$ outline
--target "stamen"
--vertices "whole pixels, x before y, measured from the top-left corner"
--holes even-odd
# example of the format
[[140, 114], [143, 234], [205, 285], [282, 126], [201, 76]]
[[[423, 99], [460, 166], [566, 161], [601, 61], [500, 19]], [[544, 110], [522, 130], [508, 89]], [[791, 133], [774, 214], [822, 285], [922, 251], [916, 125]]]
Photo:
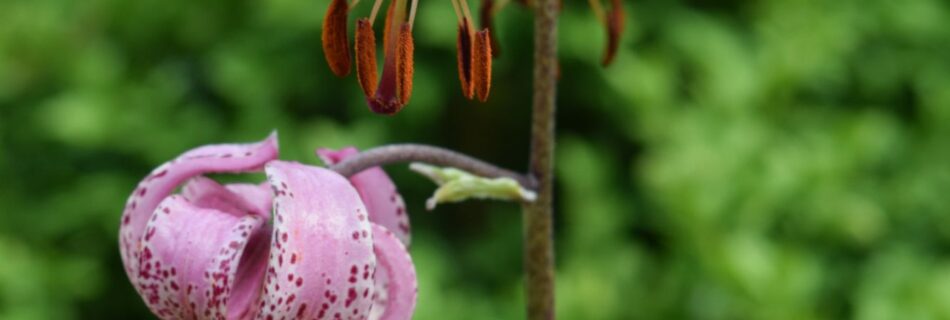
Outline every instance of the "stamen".
[[353, 0], [349, 5], [349, 7], [348, 8], [352, 10], [352, 9], [356, 7], [356, 6], [359, 2], [361, 0]]
[[475, 34], [473, 49], [473, 59], [474, 63], [472, 71], [472, 76], [474, 84], [474, 90], [476, 95], [481, 102], [487, 101], [490, 90], [492, 61], [490, 33], [489, 29], [484, 29]]
[[467, 0], [459, 0], [459, 5], [461, 6], [463, 14], [463, 17], [467, 19], [470, 24], [473, 20], [472, 17]]
[[370, 21], [365, 18], [357, 20], [355, 47], [357, 76], [360, 85], [364, 93], [367, 97], [371, 97], [376, 93], [377, 77], [376, 44], [375, 36]]
[[609, 66], [612, 62], [618, 50], [621, 36], [624, 26], [624, 15], [621, 0], [612, 0], [611, 10], [607, 19], [607, 25], [608, 39], [607, 46], [602, 63], [603, 66]]
[[383, 43], [384, 51], [384, 62], [382, 74], [376, 86], [375, 37], [372, 33], [372, 26], [362, 21], [358, 26], [358, 37], [365, 40], [358, 40], [357, 46], [358, 70], [361, 85], [364, 90], [369, 108], [374, 112], [389, 115], [395, 114], [407, 104], [411, 96], [413, 73], [413, 53], [414, 49], [410, 23], [405, 22], [406, 0], [392, 0], [387, 11], [387, 15], [384, 27]]
[[414, 21], [416, 13], [417, 8], [418, 0], [412, 0], [410, 8], [410, 13], [408, 21], [410, 32], [414, 25]]
[[344, 77], [350, 72], [351, 64], [350, 54], [346, 35], [347, 29], [347, 18], [348, 8], [345, 0], [332, 0], [325, 16], [322, 32], [322, 43], [325, 57], [332, 72], [339, 77]]
[[460, 10], [458, 2], [460, 0], [451, 0], [451, 2], [453, 6], [453, 8], [457, 17], [457, 21], [460, 23], [462, 22], [464, 18]]
[[371, 26], [374, 24], [376, 16], [377, 16], [378, 12], [383, 0], [375, 0], [374, 4], [372, 8], [371, 13], [369, 20], [369, 22]]
[[462, 20], [459, 24], [457, 44], [457, 54], [459, 78], [463, 95], [468, 99], [472, 99], [474, 95], [474, 87], [472, 81], [472, 41], [471, 37], [472, 35], [467, 22], [463, 17]]
[[401, 28], [399, 38], [396, 64], [397, 62], [397, 81], [396, 85], [397, 89], [397, 97], [400, 103], [399, 109], [407, 104], [411, 96], [412, 90], [412, 81], [414, 72], [413, 63], [414, 46], [411, 31], [411, 27], [409, 23], [404, 23]]

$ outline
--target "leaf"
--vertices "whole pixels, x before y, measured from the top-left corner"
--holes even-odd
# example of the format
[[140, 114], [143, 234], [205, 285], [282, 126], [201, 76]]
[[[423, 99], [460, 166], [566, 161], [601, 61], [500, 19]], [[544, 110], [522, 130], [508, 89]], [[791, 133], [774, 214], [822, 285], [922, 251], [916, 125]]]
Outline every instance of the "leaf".
[[420, 163], [410, 163], [410, 169], [427, 177], [439, 185], [434, 194], [426, 201], [426, 209], [433, 210], [437, 204], [442, 203], [459, 202], [470, 199], [489, 199], [532, 202], [536, 199], [536, 193], [523, 187], [515, 180], [507, 177], [491, 178], [481, 177], [456, 168], [443, 168]]

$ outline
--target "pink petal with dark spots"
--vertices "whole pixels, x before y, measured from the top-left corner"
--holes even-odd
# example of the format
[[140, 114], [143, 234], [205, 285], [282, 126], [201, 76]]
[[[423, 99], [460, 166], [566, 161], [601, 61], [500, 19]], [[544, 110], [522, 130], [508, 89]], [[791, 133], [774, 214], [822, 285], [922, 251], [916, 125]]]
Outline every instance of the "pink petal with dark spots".
[[263, 141], [252, 144], [229, 144], [204, 146], [186, 152], [177, 158], [158, 167], [138, 185], [128, 200], [120, 223], [120, 252], [127, 273], [130, 279], [135, 279], [138, 262], [142, 249], [141, 242], [146, 224], [157, 205], [185, 180], [205, 173], [216, 172], [243, 172], [259, 170], [265, 163], [277, 157], [278, 152], [276, 132]]
[[257, 319], [285, 317], [291, 319], [333, 318], [338, 315], [345, 319], [367, 317], [373, 300], [361, 293], [373, 290], [373, 278], [361, 275], [376, 269], [376, 264], [369, 220], [358, 218], [359, 213], [367, 211], [358, 193], [345, 178], [330, 170], [285, 161], [272, 161], [265, 166], [268, 179], [275, 192], [274, 205], [274, 231], [268, 270], [265, 275], [264, 290]]
[[238, 319], [247, 315], [253, 302], [257, 300], [260, 294], [258, 288], [263, 278], [266, 266], [270, 231], [265, 218], [242, 211], [230, 211], [238, 206], [214, 202], [193, 203], [178, 195], [173, 195], [166, 198], [157, 208], [146, 226], [137, 273], [133, 283], [140, 292], [151, 311], [163, 319]]
[[[404, 202], [395, 185], [388, 175], [379, 167], [373, 167], [360, 172], [350, 177], [350, 181], [359, 193], [369, 212], [369, 220], [390, 230], [408, 247], [410, 243], [410, 236], [409, 217], [406, 211]], [[315, 153], [328, 165], [335, 164], [358, 153], [357, 149], [353, 147], [347, 147], [336, 151], [324, 148], [318, 149]]]
[[376, 271], [375, 292], [376, 293], [370, 319], [393, 320], [400, 320], [411, 319], [415, 307], [417, 295], [417, 279], [413, 263], [405, 247], [394, 234], [384, 227], [373, 223], [374, 251], [377, 257], [378, 267]]
[[259, 184], [250, 184], [244, 183], [228, 184], [224, 187], [238, 195], [257, 212], [264, 214], [269, 219], [272, 208], [273, 197], [270, 185], [266, 182]]
[[[270, 214], [272, 198], [270, 188], [262, 188], [258, 186], [247, 184], [222, 186], [215, 181], [203, 176], [191, 178], [182, 188], [182, 195], [190, 202], [200, 207], [217, 209], [221, 211], [255, 215], [265, 219], [269, 218]], [[244, 194], [238, 193], [233, 190], [244, 192]]]

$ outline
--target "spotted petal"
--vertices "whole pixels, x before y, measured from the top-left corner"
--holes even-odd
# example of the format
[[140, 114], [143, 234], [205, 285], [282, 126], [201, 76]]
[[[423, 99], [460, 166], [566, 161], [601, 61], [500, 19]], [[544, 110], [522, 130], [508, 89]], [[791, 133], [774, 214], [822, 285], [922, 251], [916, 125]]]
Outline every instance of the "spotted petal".
[[269, 219], [272, 206], [273, 197], [271, 191], [270, 185], [265, 182], [261, 184], [247, 184], [245, 183], [229, 184], [225, 186], [228, 190], [238, 195], [244, 200], [245, 204], [249, 206], [253, 212], [262, 214]]
[[[410, 229], [409, 218], [402, 198], [398, 192], [394, 183], [380, 167], [373, 167], [360, 172], [350, 177], [350, 181], [359, 193], [368, 210], [370, 221], [386, 228], [395, 234], [406, 247], [410, 245]], [[358, 150], [353, 147], [347, 147], [336, 151], [324, 148], [318, 149], [315, 153], [328, 165], [332, 165], [357, 154]]]
[[373, 224], [374, 251], [377, 257], [378, 265], [375, 280], [374, 304], [369, 319], [374, 320], [398, 320], [411, 319], [415, 307], [417, 295], [417, 279], [411, 258], [405, 247], [395, 235], [386, 228], [377, 224]]
[[277, 157], [277, 134], [272, 134], [263, 141], [253, 144], [229, 144], [204, 146], [188, 151], [177, 158], [158, 167], [141, 182], [129, 198], [122, 216], [120, 231], [120, 246], [121, 256], [128, 276], [134, 283], [139, 269], [138, 263], [143, 247], [141, 242], [146, 225], [159, 203], [184, 181], [202, 174], [212, 172], [242, 172], [258, 170], [267, 162]]
[[268, 163], [265, 170], [275, 194], [274, 211], [274, 232], [270, 255], [257, 319], [268, 319], [357, 318], [368, 317], [372, 303], [373, 273], [376, 267], [369, 220], [365, 218], [366, 209], [357, 192], [344, 177], [330, 170], [289, 162], [273, 161]]
[[[232, 211], [241, 205], [216, 201], [237, 195], [229, 194], [216, 198], [214, 202], [193, 203], [178, 195], [169, 196], [158, 206], [147, 224], [143, 240], [138, 272], [134, 282], [152, 312], [163, 319], [237, 319], [247, 316], [251, 305], [259, 296], [259, 285], [262, 281], [267, 260], [269, 229], [266, 224], [266, 218], [243, 210]], [[218, 186], [226, 194], [230, 192]], [[201, 204], [211, 204], [203, 208]]]
[[202, 207], [213, 208], [227, 212], [236, 212], [259, 216], [265, 220], [270, 217], [272, 198], [270, 186], [246, 184], [230, 184], [224, 187], [213, 180], [203, 176], [198, 176], [188, 181], [182, 189], [182, 195], [190, 202]]

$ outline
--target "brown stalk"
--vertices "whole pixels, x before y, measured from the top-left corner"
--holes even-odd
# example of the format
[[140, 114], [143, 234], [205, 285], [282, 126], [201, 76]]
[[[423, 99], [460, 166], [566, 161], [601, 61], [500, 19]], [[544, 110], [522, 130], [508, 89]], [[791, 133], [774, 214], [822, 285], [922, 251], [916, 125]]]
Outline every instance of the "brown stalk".
[[537, 182], [537, 201], [523, 205], [524, 239], [525, 288], [527, 308], [527, 318], [531, 320], [555, 319], [555, 268], [553, 226], [553, 202], [555, 133], [557, 77], [557, 44], [559, 3], [555, 0], [535, 0], [538, 6], [535, 10], [534, 39], [534, 56], [533, 105], [531, 135], [531, 148], [528, 174]]

